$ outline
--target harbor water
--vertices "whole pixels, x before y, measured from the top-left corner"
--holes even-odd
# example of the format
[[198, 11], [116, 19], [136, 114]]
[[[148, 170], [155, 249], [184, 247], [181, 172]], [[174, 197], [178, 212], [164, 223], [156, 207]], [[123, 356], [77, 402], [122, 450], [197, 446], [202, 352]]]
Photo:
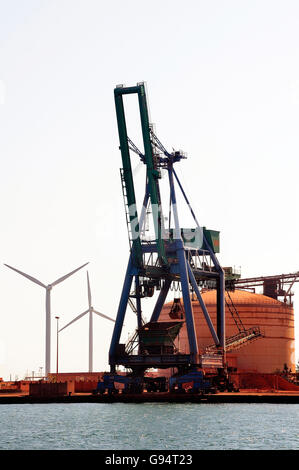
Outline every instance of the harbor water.
[[37, 450], [49, 449], [50, 450], [71, 449], [90, 450], [209, 450], [213, 449], [222, 450], [262, 450], [299, 449], [299, 405], [293, 404], [182, 404], [160, 403], [126, 404], [118, 403], [112, 404], [85, 403], [81, 404], [48, 404], [0, 405], [0, 450], [30, 449]]

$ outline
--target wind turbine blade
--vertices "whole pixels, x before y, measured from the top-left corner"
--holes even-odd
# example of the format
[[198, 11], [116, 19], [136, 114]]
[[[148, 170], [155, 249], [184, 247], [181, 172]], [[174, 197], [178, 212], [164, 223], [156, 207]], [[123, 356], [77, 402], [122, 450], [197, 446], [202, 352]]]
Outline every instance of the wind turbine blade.
[[87, 277], [88, 293], [88, 299], [89, 309], [93, 308], [92, 307], [91, 291], [90, 286], [89, 277], [88, 270], [87, 273]]
[[96, 311], [97, 310], [92, 309], [93, 312], [100, 316], [109, 320], [113, 322], [115, 322], [115, 320], [111, 318], [110, 317], [105, 315], [101, 313]]
[[47, 287], [47, 286], [35, 278], [23, 272], [19, 271], [19, 270], [8, 265], [4, 263], [4, 265], [20, 274], [33, 282], [45, 288]]
[[86, 311], [79, 315], [66, 325], [57, 331], [61, 332], [64, 329], [71, 325], [73, 323], [80, 319], [82, 317], [90, 311], [88, 310], [86, 310]]
[[50, 284], [53, 286], [54, 286], [60, 283], [75, 273], [79, 270], [81, 269], [88, 264], [90, 263], [86, 263], [83, 265], [71, 272], [58, 279], [52, 283]]

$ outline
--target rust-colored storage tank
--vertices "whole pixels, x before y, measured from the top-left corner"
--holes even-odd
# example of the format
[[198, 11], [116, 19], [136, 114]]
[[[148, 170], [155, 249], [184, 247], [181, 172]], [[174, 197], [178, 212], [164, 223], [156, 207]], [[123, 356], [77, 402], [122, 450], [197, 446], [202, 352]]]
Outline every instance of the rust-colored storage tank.
[[[278, 370], [283, 370], [285, 364], [295, 373], [295, 351], [294, 328], [294, 311], [292, 306], [269, 297], [262, 295], [240, 290], [230, 292], [231, 299], [246, 329], [258, 325], [264, 337], [256, 340], [228, 354], [228, 364], [237, 367], [239, 371], [254, 371], [264, 373], [272, 373]], [[192, 301], [196, 332], [199, 348], [202, 349], [214, 343], [198, 301]], [[216, 290], [209, 290], [202, 293], [203, 299], [216, 330]], [[232, 336], [238, 333], [239, 331], [229, 310], [226, 305], [226, 337]], [[186, 324], [181, 329], [177, 343], [180, 351], [188, 354], [188, 342]], [[169, 313], [172, 306], [172, 301], [163, 307], [159, 321], [170, 321]], [[230, 300], [226, 292], [226, 300], [230, 305]]]

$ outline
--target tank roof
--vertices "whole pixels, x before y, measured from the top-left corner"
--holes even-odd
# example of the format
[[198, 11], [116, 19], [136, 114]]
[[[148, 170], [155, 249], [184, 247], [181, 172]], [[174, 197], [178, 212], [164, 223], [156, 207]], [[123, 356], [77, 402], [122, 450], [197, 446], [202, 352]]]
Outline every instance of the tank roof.
[[[285, 306], [289, 307], [289, 305], [276, 299], [260, 294], [255, 293], [242, 290], [237, 290], [229, 292], [231, 298], [234, 303], [241, 304], [263, 304], [281, 306]], [[205, 304], [215, 304], [216, 300], [216, 290], [208, 290], [202, 292], [202, 296]], [[228, 295], [226, 292], [225, 295], [226, 299], [228, 300]]]

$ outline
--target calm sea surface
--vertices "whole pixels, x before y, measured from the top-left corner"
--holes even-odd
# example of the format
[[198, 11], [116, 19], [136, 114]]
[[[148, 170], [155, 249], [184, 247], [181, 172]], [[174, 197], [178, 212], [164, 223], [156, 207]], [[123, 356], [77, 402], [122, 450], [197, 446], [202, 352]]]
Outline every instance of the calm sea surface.
[[157, 403], [137, 404], [90, 404], [54, 404], [0, 405], [0, 449], [58, 449], [153, 450], [238, 449], [299, 449], [299, 405], [277, 404], [161, 404]]

